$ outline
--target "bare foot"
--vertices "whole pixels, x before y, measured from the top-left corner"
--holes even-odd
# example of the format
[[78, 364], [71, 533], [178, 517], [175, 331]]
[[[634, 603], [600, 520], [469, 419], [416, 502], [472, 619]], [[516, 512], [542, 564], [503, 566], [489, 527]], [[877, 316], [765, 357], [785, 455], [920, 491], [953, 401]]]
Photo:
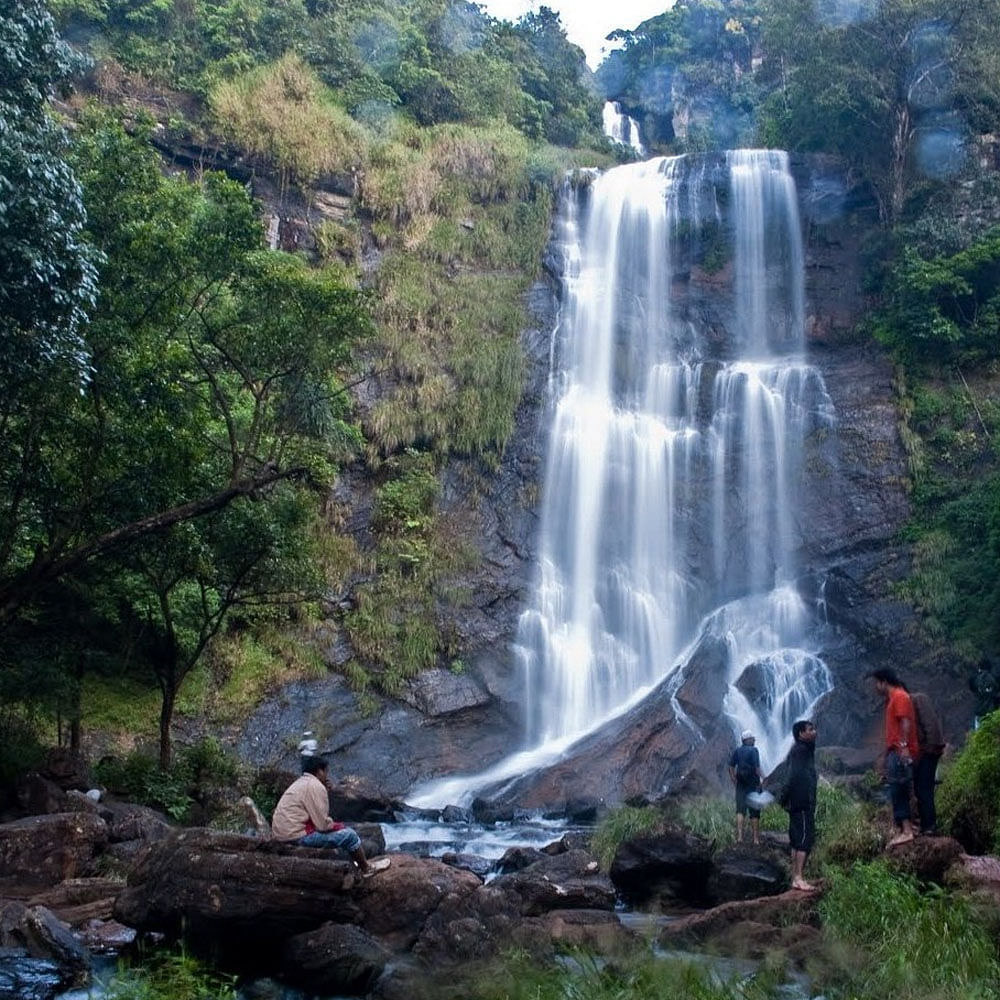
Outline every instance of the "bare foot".
[[797, 878], [792, 881], [791, 885], [793, 889], [804, 891], [813, 891], [816, 887], [812, 884], [802, 879]]
[[914, 839], [914, 835], [911, 831], [910, 833], [901, 833], [890, 840], [887, 846], [891, 848], [911, 841]]

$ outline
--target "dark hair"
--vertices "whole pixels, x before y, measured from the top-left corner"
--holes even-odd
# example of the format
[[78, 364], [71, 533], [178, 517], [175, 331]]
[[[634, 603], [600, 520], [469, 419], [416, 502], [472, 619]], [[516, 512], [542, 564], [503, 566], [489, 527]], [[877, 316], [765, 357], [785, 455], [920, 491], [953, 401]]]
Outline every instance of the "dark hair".
[[906, 686], [892, 668], [880, 668], [870, 672], [868, 676], [874, 680], [883, 682], [892, 687], [896, 687], [908, 690]]
[[310, 756], [303, 756], [301, 765], [303, 773], [314, 774], [321, 770], [327, 768], [328, 764], [327, 759], [321, 755], [312, 755]]
[[794, 723], [792, 729], [793, 738], [798, 741], [802, 733], [808, 728], [813, 726], [813, 723], [809, 720], [799, 720]]

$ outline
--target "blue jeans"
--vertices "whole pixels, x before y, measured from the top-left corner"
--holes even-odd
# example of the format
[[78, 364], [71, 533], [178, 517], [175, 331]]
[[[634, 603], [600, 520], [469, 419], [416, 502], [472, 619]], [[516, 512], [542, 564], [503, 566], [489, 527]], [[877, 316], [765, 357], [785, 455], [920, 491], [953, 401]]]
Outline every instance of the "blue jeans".
[[297, 845], [309, 847], [324, 848], [339, 848], [352, 855], [356, 852], [361, 845], [360, 837], [353, 829], [346, 827], [340, 830], [323, 832], [315, 831], [304, 836], [295, 841]]

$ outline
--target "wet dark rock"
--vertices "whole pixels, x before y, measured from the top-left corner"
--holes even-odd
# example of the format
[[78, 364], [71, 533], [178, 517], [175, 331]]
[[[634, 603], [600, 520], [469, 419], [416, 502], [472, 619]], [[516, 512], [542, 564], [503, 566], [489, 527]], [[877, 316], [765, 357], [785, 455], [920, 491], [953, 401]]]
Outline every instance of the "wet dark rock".
[[548, 855], [539, 849], [523, 846], [515, 846], [507, 849], [501, 857], [495, 862], [494, 869], [499, 873], [504, 874], [521, 871], [540, 861]]
[[494, 869], [494, 863], [490, 860], [477, 855], [466, 853], [447, 852], [440, 857], [442, 863], [473, 873], [479, 878], [484, 880]]
[[285, 943], [282, 954], [282, 963], [288, 982], [316, 994], [361, 996], [366, 995], [382, 973], [392, 954], [374, 938], [360, 928], [347, 924], [327, 923], [312, 931], [292, 937]]
[[471, 806], [472, 817], [477, 821], [485, 825], [490, 825], [500, 822], [512, 822], [515, 818], [515, 809], [513, 805], [504, 803], [495, 803], [481, 797], [473, 799]]
[[559, 855], [551, 856], [541, 854], [538, 860], [522, 870], [499, 876], [491, 883], [492, 887], [518, 899], [521, 913], [528, 916], [535, 916], [556, 909], [613, 910], [615, 903], [615, 889], [607, 875], [601, 872], [595, 859], [585, 851], [570, 851]]
[[27, 906], [17, 901], [0, 901], [0, 948], [15, 950], [25, 957], [52, 962], [64, 986], [85, 984], [89, 973], [89, 956], [86, 950], [72, 933], [69, 927], [43, 906]]
[[50, 960], [30, 957], [21, 949], [0, 948], [0, 997], [10, 1000], [50, 1000], [74, 984], [67, 981], [57, 962]]
[[340, 821], [349, 822], [359, 821], [372, 822], [384, 822], [391, 821], [400, 804], [386, 797], [369, 778], [351, 775], [343, 777], [332, 784], [329, 795], [330, 803], [330, 815]]
[[118, 953], [129, 947], [135, 942], [137, 935], [135, 930], [112, 919], [92, 919], [83, 924], [77, 931], [78, 937], [82, 945], [94, 954], [111, 953]]
[[473, 814], [470, 810], [454, 805], [448, 805], [441, 811], [440, 818], [442, 822], [452, 824], [469, 824], [473, 819]]
[[610, 869], [610, 878], [623, 899], [637, 905], [645, 905], [655, 901], [662, 905], [675, 903], [704, 904], [707, 899], [707, 886], [712, 867], [711, 845], [703, 839], [682, 831], [669, 831], [662, 834], [633, 838], [622, 842], [617, 850]]
[[775, 895], [786, 890], [789, 883], [788, 865], [785, 854], [763, 844], [758, 846], [734, 845], [715, 854], [712, 861], [712, 870], [708, 880], [707, 890], [709, 899], [714, 903], [751, 899], [763, 896]]

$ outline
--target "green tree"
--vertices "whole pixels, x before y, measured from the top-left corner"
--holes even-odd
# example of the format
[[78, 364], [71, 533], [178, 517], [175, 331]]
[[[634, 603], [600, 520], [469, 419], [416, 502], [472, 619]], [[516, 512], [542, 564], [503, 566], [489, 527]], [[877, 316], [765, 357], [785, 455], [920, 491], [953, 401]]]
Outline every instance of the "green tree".
[[993, 0], [863, 0], [849, 9], [799, 0], [775, 0], [766, 7], [765, 61], [760, 78], [774, 87], [764, 132], [790, 147], [837, 152], [862, 171], [873, 187], [883, 222], [890, 227], [899, 220], [914, 179], [950, 169], [945, 157], [934, 155], [928, 140], [938, 139], [957, 154], [967, 126], [960, 114], [974, 110], [979, 120], [997, 101], [996, 79], [982, 74], [991, 61], [991, 31], [1000, 16], [1000, 6]]
[[[10, 423], [8, 436], [31, 432], [37, 439], [32, 449], [21, 446], [22, 465], [4, 486], [5, 521], [0, 569], [1, 621], [24, 631], [45, 607], [58, 606], [66, 586], [77, 587], [86, 614], [112, 622], [123, 604], [137, 606], [140, 580], [145, 582], [144, 608], [159, 607], [159, 631], [178, 651], [176, 660], [163, 669], [165, 699], [173, 697], [184, 672], [222, 622], [227, 608], [253, 600], [251, 582], [280, 578], [277, 567], [298, 551], [296, 504], [319, 507], [312, 489], [328, 483], [335, 463], [357, 443], [337, 376], [353, 339], [367, 332], [369, 324], [363, 295], [292, 256], [261, 250], [261, 226], [243, 187], [213, 174], [199, 184], [161, 174], [156, 154], [142, 136], [129, 137], [115, 121], [99, 118], [84, 124], [73, 159], [86, 191], [90, 235], [106, 257], [100, 275], [102, 295], [85, 335], [91, 370], [85, 386], [67, 384], [49, 396], [33, 424]], [[244, 551], [232, 540], [236, 517], [247, 540]], [[204, 622], [191, 624], [194, 606], [204, 609]], [[150, 612], [133, 613], [153, 628]], [[263, 541], [251, 547], [252, 527]]]
[[[79, 186], [64, 158], [66, 137], [50, 116], [47, 105], [52, 90], [65, 84], [78, 63], [56, 34], [54, 24], [42, 0], [1, 0], [0, 5], [0, 374], [5, 384], [36, 385], [54, 363], [66, 362], [83, 372], [87, 356], [79, 333], [95, 296], [94, 256], [82, 238], [85, 217]], [[11, 399], [0, 404], [0, 435], [6, 422], [14, 418]]]

